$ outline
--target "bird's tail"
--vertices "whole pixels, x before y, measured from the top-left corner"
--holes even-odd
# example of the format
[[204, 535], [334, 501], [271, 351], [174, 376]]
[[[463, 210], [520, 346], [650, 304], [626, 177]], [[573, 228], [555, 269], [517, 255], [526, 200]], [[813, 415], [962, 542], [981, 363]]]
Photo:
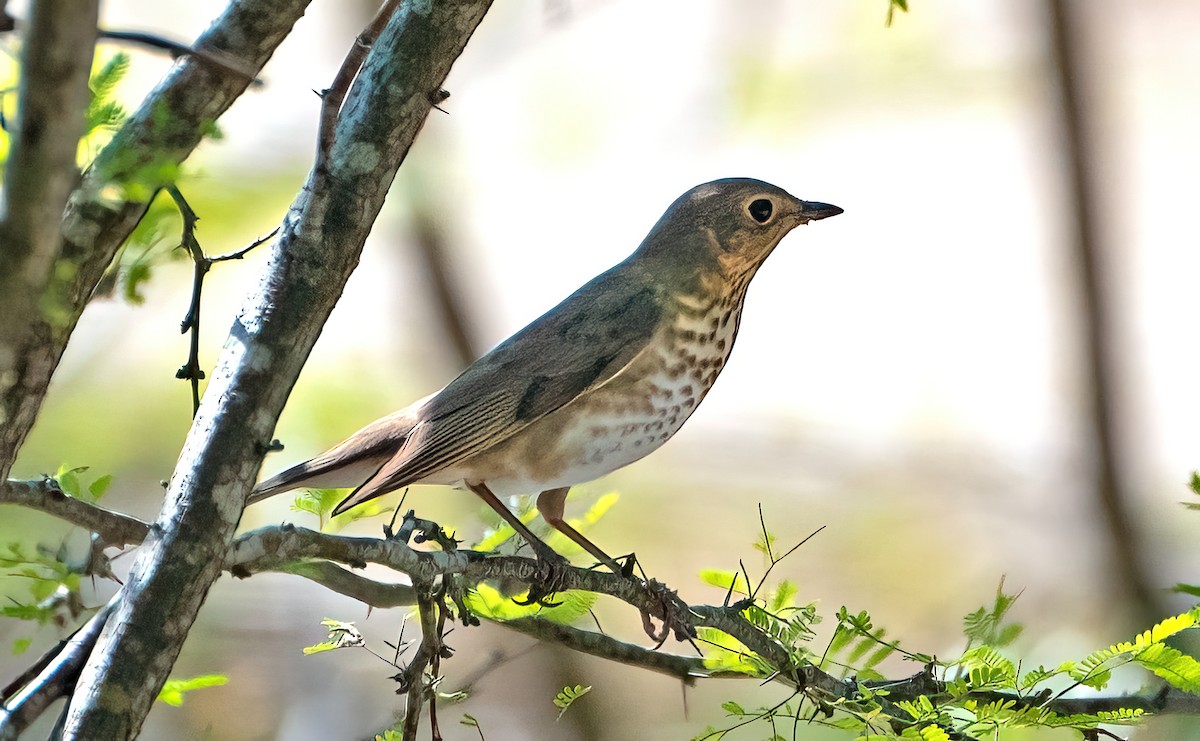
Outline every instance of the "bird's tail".
[[247, 506], [277, 494], [299, 488], [346, 488], [358, 486], [375, 474], [383, 464], [401, 449], [416, 423], [416, 417], [409, 408], [371, 423], [331, 449], [309, 460], [291, 467], [259, 483], [247, 498]]

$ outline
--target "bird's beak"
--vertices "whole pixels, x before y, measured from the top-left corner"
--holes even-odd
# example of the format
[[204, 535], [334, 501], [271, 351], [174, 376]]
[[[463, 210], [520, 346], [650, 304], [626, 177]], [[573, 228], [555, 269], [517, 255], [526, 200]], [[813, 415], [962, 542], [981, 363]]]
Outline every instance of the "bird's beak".
[[824, 219], [830, 217], [843, 213], [843, 209], [834, 205], [818, 202], [800, 201], [802, 209], [799, 215], [801, 219], [801, 223], [807, 223], [808, 221]]

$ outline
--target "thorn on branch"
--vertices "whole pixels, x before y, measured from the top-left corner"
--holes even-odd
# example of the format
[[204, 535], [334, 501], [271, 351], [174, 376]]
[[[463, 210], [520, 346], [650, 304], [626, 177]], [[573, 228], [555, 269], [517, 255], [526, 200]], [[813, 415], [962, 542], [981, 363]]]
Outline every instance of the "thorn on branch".
[[323, 171], [334, 143], [337, 118], [350, 87], [362, 66], [370, 49], [400, 5], [400, 0], [386, 0], [375, 16], [359, 35], [343, 61], [330, 87], [318, 94], [322, 100], [322, 107], [318, 128], [318, 150], [314, 170], [318, 172]]
[[446, 89], [439, 89], [428, 94], [428, 99], [433, 108], [448, 115], [450, 113], [439, 106], [441, 103], [448, 99], [451, 95]]

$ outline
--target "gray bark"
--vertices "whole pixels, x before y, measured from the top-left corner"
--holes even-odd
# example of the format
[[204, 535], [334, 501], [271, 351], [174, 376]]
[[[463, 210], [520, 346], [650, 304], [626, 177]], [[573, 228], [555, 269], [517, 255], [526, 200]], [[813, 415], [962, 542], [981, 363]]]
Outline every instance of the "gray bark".
[[462, 0], [458, 2], [405, 3], [391, 19], [369, 54], [344, 103], [326, 156], [321, 158], [284, 220], [272, 257], [257, 291], [248, 298], [233, 327], [183, 449], [162, 512], [129, 575], [123, 597], [82, 674], [66, 721], [65, 739], [128, 738], [135, 736], [168, 674], [212, 582], [218, 577], [249, 491], [286, 398], [353, 268], [396, 171], [432, 106], [430, 102], [490, 4], [490, 0]]

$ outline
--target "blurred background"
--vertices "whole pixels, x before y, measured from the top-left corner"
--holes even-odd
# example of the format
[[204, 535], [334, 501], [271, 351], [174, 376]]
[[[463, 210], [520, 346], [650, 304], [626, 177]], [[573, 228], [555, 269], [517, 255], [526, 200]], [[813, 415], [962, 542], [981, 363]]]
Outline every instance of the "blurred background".
[[[1101, 392], [1089, 350], [1072, 156], [1051, 16], [1042, 0], [916, 0], [886, 28], [887, 1], [546, 0], [496, 3], [449, 77], [444, 112], [432, 112], [399, 176], [361, 262], [293, 394], [275, 433], [287, 449], [267, 457], [264, 476], [320, 451], [366, 423], [444, 385], [464, 364], [630, 253], [675, 196], [714, 177], [752, 176], [845, 209], [845, 215], [798, 230], [783, 242], [751, 287], [737, 350], [708, 400], [666, 448], [627, 469], [573, 491], [570, 514], [614, 490], [621, 501], [588, 535], [612, 554], [636, 551], [646, 570], [695, 604], [720, 602], [724, 594], [696, 577], [701, 567], [762, 569], [758, 507], [783, 548], [826, 528], [774, 570], [830, 615], [841, 605], [869, 612], [904, 648], [947, 656], [962, 650], [961, 616], [990, 601], [1000, 581], [1021, 596], [1012, 613], [1028, 629], [1014, 651], [1030, 665], [1076, 659], [1190, 603], [1164, 588], [1198, 581], [1200, 515], [1183, 510], [1190, 472], [1200, 466], [1195, 419], [1200, 395], [1195, 208], [1200, 157], [1200, 6], [1188, 0], [1072, 1], [1069, 28], [1076, 47], [1094, 232], [1108, 319]], [[296, 577], [269, 575], [216, 584], [174, 674], [228, 673], [228, 685], [190, 694], [182, 708], [156, 707], [144, 731], [145, 738], [367, 738], [403, 711], [386, 664], [358, 650], [304, 657], [301, 648], [324, 639], [323, 617], [355, 621], [377, 651], [396, 636], [405, 611], [368, 611]], [[178, 333], [190, 292], [191, 265], [162, 248], [142, 305], [98, 301], [85, 314], [13, 475], [30, 478], [68, 464], [117, 477], [105, 504], [153, 519], [190, 420], [190, 392], [173, 374], [187, 358], [187, 337]], [[721, 700], [769, 706], [788, 696], [783, 688], [727, 680], [685, 688], [663, 677], [540, 645], [497, 626], [455, 630], [443, 690], [473, 684], [472, 698], [438, 713], [447, 739], [479, 738], [459, 717], [476, 717], [486, 738], [686, 738], [725, 721]], [[223, 137], [200, 148], [181, 187], [201, 217], [199, 239], [209, 253], [233, 251], [279, 223], [312, 163], [319, 98], [374, 5], [315, 3], [250, 92], [219, 122]], [[268, 248], [211, 271], [204, 294], [201, 364], [211, 369], [232, 319], [258, 283]], [[219, 4], [110, 0], [103, 7], [103, 25], [192, 41], [220, 10]], [[405, 504], [474, 541], [484, 533], [481, 504], [466, 492], [415, 486]], [[59, 545], [66, 531], [49, 517], [3, 507], [0, 540]], [[171, 65], [163, 56], [133, 50], [134, 64], [119, 96], [134, 107]], [[246, 512], [245, 529], [286, 520], [316, 526], [281, 497]], [[645, 643], [636, 613], [606, 603], [597, 611], [607, 632]], [[0, 656], [0, 676], [9, 678], [61, 635], [43, 628], [26, 656]], [[569, 683], [595, 687], [558, 722], [553, 694]], [[1159, 721], [1132, 736], [1183, 739], [1196, 730]], [[6, 646], [31, 628], [8, 620], [0, 628]], [[883, 671], [903, 677], [920, 667], [895, 661]], [[1097, 397], [1113, 424], [1097, 428]], [[88, 594], [96, 605], [112, 593], [104, 584]], [[1144, 677], [1133, 672], [1118, 689], [1136, 689]], [[807, 726], [803, 738], [843, 737]], [[1099, 438], [1109, 442], [1107, 486]]]

